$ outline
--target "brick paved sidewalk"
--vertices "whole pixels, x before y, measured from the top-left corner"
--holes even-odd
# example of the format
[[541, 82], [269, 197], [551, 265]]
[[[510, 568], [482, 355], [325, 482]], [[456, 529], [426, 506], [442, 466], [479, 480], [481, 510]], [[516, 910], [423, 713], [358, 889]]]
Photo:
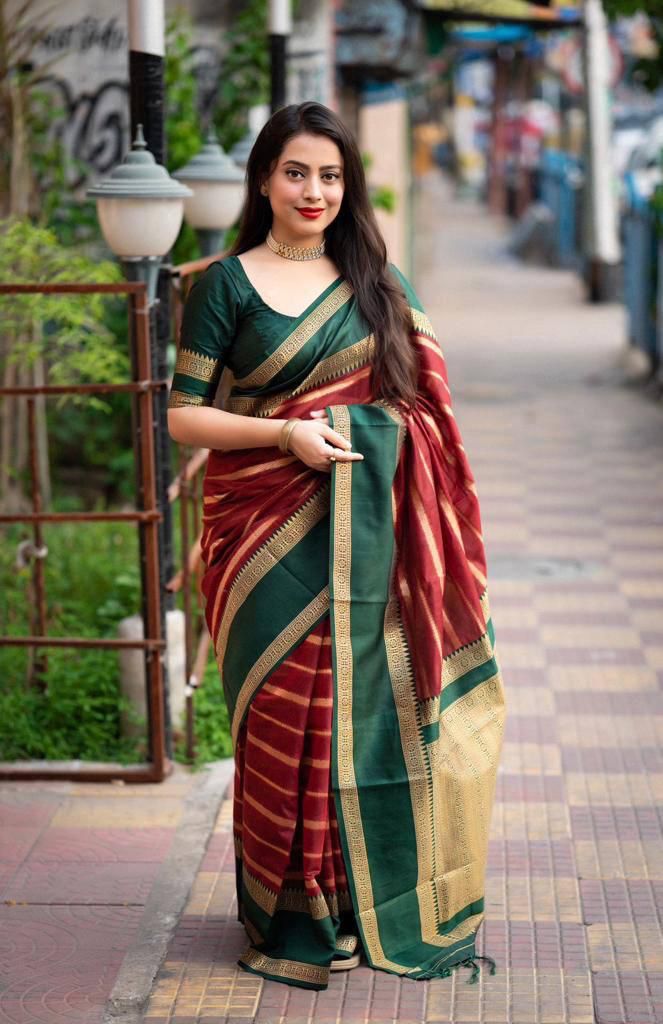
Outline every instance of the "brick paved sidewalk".
[[97, 1024], [119, 978], [123, 1000], [131, 1006], [134, 996], [142, 991], [144, 1000], [190, 888], [230, 777], [230, 765], [220, 762], [198, 774], [178, 765], [163, 784], [136, 785], [59, 782], [5, 782], [0, 785], [0, 1024]]
[[573, 274], [522, 267], [504, 256], [504, 228], [479, 205], [454, 203], [437, 177], [422, 184], [417, 287], [443, 342], [457, 415], [478, 484], [488, 549], [491, 603], [508, 702], [507, 728], [493, 823], [487, 886], [487, 919], [480, 932], [479, 950], [497, 958], [499, 972], [470, 987], [464, 969], [447, 979], [416, 983], [364, 968], [334, 976], [327, 992], [315, 994], [238, 973], [234, 963], [246, 940], [235, 918], [230, 802], [225, 802], [188, 904], [159, 975], [144, 1020], [150, 1024], [238, 1023], [253, 1018], [266, 1024], [419, 1022], [560, 1024], [663, 1023], [663, 848], [657, 804], [663, 792], [663, 471], [663, 409], [636, 389], [622, 387], [616, 365], [623, 342], [622, 309], [585, 305]]

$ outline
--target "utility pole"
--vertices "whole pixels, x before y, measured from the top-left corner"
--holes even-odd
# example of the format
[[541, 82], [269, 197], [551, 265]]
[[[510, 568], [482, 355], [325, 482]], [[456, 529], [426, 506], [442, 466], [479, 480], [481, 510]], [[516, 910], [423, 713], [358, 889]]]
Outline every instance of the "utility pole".
[[[131, 135], [133, 139], [138, 124], [142, 124], [147, 145], [158, 164], [166, 164], [164, 63], [165, 49], [165, 23], [164, 0], [128, 0], [130, 103]], [[154, 436], [156, 463], [156, 486], [158, 507], [163, 518], [159, 530], [159, 555], [162, 619], [162, 636], [166, 636], [166, 611], [173, 606], [173, 597], [165, 588], [173, 573], [172, 517], [168, 494], [170, 479], [170, 441], [167, 424], [167, 394], [164, 389], [154, 393]], [[157, 292], [158, 300], [150, 311], [151, 323], [150, 334], [153, 378], [160, 379], [167, 378], [167, 348], [170, 336], [170, 277], [167, 256], [160, 269]], [[163, 663], [164, 680], [166, 741], [167, 755], [172, 758], [172, 734], [169, 710], [167, 664], [165, 657]]]
[[292, 31], [292, 24], [290, 4], [291, 0], [269, 0], [269, 25], [271, 68], [271, 110], [272, 114], [285, 105], [286, 100], [287, 42], [288, 38]]
[[583, 0], [583, 62], [586, 127], [585, 150], [585, 182], [584, 219], [585, 275], [590, 300], [594, 302], [614, 300], [617, 288], [617, 275], [620, 259], [620, 248], [618, 234], [618, 217], [611, 143], [611, 114], [610, 110], [611, 66], [607, 20], [600, 0]]

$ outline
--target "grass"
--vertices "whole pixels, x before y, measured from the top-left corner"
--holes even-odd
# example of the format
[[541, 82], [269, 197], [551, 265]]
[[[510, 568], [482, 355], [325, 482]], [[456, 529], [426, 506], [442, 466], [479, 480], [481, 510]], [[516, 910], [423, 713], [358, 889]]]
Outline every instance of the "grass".
[[[73, 759], [135, 763], [146, 760], [147, 723], [136, 714], [122, 693], [117, 651], [45, 648], [38, 652], [19, 647], [0, 647], [0, 760], [49, 759]], [[140, 610], [140, 585], [137, 529], [129, 524], [103, 523], [70, 523], [43, 526], [48, 555], [44, 562], [47, 599], [47, 632], [53, 636], [116, 637], [119, 620]], [[17, 569], [17, 548], [30, 535], [23, 526], [11, 526], [2, 531], [3, 540], [0, 546], [0, 634], [19, 636], [34, 633], [35, 598], [30, 568]], [[212, 661], [195, 696], [196, 755], [191, 766], [196, 767], [231, 753], [228, 718], [216, 667]], [[131, 721], [140, 723], [145, 727], [137, 739], [122, 735], [122, 713]], [[176, 735], [175, 759], [188, 763], [183, 739]]]

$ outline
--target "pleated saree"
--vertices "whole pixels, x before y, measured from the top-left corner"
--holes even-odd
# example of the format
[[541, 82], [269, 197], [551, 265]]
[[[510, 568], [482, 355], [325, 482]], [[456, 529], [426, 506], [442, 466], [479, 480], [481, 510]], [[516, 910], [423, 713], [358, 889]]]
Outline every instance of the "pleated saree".
[[461, 963], [479, 972], [474, 941], [484, 915], [484, 889], [489, 827], [506, 707], [486, 589], [486, 566], [477, 491], [451, 406], [444, 358], [430, 322], [408, 281], [392, 266], [412, 309], [411, 339], [420, 359], [417, 405], [411, 412], [374, 399], [369, 382], [374, 345], [347, 282], [338, 278], [297, 318], [272, 311], [252, 287], [237, 257], [229, 257], [209, 267], [188, 298], [170, 405], [211, 405], [224, 365], [235, 377], [225, 409], [246, 416], [289, 418], [325, 408], [332, 426], [365, 456], [362, 462], [336, 463], [330, 474], [314, 471], [293, 455], [266, 448], [210, 452], [204, 487], [203, 557], [206, 610], [232, 726], [235, 761], [234, 823], [238, 909], [251, 943], [239, 962], [245, 969], [289, 984], [325, 989], [333, 957], [351, 956], [359, 942], [370, 966], [415, 979], [447, 976]]

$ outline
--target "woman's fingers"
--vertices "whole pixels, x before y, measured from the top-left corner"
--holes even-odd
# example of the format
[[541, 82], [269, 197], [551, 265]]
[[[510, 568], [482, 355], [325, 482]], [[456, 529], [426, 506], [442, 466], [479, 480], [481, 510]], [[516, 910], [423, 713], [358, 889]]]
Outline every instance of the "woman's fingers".
[[324, 436], [328, 444], [330, 444], [335, 447], [344, 450], [351, 450], [351, 443], [345, 439], [342, 435], [338, 433], [331, 428], [328, 428], [325, 432]]
[[329, 454], [334, 456], [337, 462], [346, 461], [356, 461], [363, 460], [364, 456], [359, 453], [336, 448], [328, 445], [327, 447], [330, 448]]

